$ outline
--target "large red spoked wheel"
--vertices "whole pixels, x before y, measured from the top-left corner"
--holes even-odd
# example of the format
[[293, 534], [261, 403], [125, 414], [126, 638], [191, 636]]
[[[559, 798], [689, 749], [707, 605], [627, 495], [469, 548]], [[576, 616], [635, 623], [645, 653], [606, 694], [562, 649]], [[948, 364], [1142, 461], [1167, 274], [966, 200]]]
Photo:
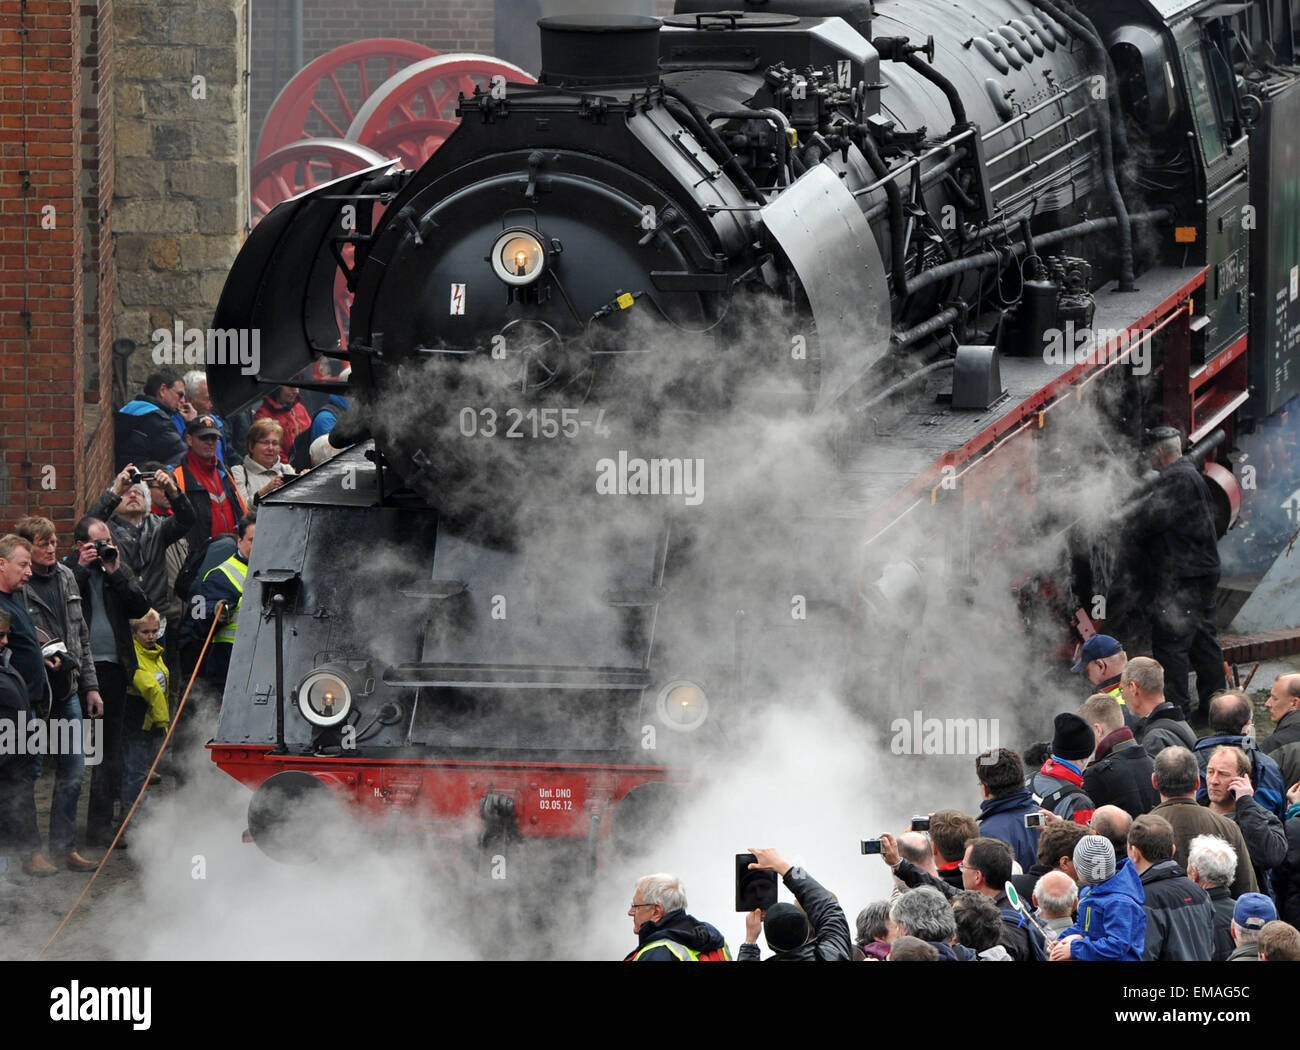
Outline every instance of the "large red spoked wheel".
[[396, 152], [407, 167], [420, 167], [433, 153], [458, 123], [455, 113], [459, 94], [472, 95], [476, 88], [490, 90], [494, 76], [503, 76], [508, 84], [533, 84], [537, 82], [527, 72], [507, 62], [485, 55], [463, 53], [443, 55], [417, 62], [396, 73], [374, 91], [357, 113], [347, 133], [349, 139], [388, 154]]
[[256, 164], [251, 175], [250, 192], [254, 223], [281, 202], [324, 183], [384, 162], [387, 158], [383, 154], [354, 142], [337, 139], [310, 139], [288, 144]]
[[295, 141], [320, 137], [344, 137], [357, 112], [377, 86], [387, 81], [404, 66], [436, 56], [439, 52], [420, 44], [399, 39], [375, 38], [340, 46], [315, 59], [298, 72], [281, 90], [267, 114], [259, 140], [256, 158], [259, 163], [277, 150]]

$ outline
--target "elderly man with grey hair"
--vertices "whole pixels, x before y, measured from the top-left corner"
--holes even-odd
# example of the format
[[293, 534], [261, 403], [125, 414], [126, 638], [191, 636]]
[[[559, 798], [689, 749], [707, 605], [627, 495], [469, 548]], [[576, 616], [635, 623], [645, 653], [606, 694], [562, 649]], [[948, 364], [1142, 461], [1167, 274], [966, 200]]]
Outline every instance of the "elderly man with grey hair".
[[1050, 939], [1055, 940], [1061, 932], [1074, 923], [1074, 910], [1078, 895], [1078, 885], [1065, 871], [1056, 870], [1044, 874], [1035, 885], [1032, 895], [1033, 903], [1037, 910], [1036, 916], [1048, 933]]
[[633, 918], [633, 930], [639, 937], [638, 947], [626, 956], [624, 961], [730, 961], [731, 957], [723, 936], [715, 927], [686, 913], [686, 895], [680, 879], [672, 874], [660, 873], [643, 876], [638, 880], [628, 915]]
[[1192, 839], [1187, 860], [1187, 873], [1189, 878], [1207, 892], [1214, 907], [1213, 947], [1211, 961], [1226, 961], [1234, 948], [1231, 930], [1232, 919], [1235, 902], [1227, 889], [1235, 875], [1237, 864], [1237, 852], [1224, 840], [1214, 835], [1199, 835]]
[[893, 939], [909, 936], [928, 942], [937, 950], [941, 961], [969, 961], [975, 958], [974, 952], [955, 942], [957, 931], [956, 921], [951, 904], [939, 890], [929, 886], [921, 886], [902, 894], [890, 905], [889, 916], [893, 929]]

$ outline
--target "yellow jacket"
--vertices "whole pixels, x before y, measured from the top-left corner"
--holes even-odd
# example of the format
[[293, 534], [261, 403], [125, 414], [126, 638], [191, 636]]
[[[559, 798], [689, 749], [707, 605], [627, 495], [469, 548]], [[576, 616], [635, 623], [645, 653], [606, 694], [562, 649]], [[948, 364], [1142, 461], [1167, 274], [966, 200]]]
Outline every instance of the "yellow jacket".
[[133, 680], [127, 687], [128, 694], [142, 696], [146, 703], [146, 712], [142, 728], [146, 731], [156, 727], [166, 728], [170, 721], [168, 701], [169, 671], [163, 660], [164, 650], [162, 646], [144, 646], [137, 638], [134, 643], [138, 667]]

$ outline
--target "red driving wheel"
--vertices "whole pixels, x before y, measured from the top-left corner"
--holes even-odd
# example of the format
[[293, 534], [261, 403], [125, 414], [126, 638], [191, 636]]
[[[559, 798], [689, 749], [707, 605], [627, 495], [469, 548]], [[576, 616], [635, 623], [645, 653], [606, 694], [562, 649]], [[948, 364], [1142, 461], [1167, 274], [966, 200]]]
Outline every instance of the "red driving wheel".
[[459, 120], [437, 117], [422, 117], [394, 124], [371, 136], [364, 144], [384, 155], [398, 158], [404, 168], [415, 170], [422, 166], [442, 144], [458, 124]]
[[442, 55], [417, 62], [397, 72], [374, 91], [358, 111], [347, 132], [348, 139], [387, 153], [395, 150], [407, 165], [416, 167], [426, 161], [458, 123], [455, 113], [459, 94], [472, 95], [476, 88], [490, 90], [494, 76], [503, 76], [508, 84], [535, 84], [534, 78], [519, 67], [489, 56], [465, 53]]
[[353, 142], [337, 139], [310, 139], [288, 144], [254, 165], [250, 181], [250, 194], [254, 224], [278, 204], [298, 194], [335, 179], [382, 163], [387, 159], [383, 154]]
[[355, 42], [338, 47], [315, 59], [298, 72], [281, 90], [267, 113], [259, 139], [256, 160], [260, 162], [282, 147], [299, 140], [320, 137], [346, 138], [346, 130], [375, 87], [386, 82], [404, 66], [436, 56], [438, 52], [421, 44], [399, 39], [375, 38]]

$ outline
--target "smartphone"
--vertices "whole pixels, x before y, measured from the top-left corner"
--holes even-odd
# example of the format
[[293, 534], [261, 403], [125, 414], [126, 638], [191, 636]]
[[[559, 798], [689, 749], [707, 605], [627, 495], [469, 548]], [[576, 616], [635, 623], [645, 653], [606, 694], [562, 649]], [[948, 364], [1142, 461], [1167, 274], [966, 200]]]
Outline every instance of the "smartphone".
[[740, 912], [749, 912], [755, 909], [767, 909], [777, 902], [778, 877], [777, 872], [750, 870], [748, 865], [757, 861], [756, 855], [750, 853], [735, 854], [735, 911]]
[[1046, 819], [1042, 813], [1030, 813], [1024, 815], [1024, 826], [1027, 828], [1041, 828], [1046, 826]]
[[929, 816], [914, 816], [911, 821], [911, 830], [918, 832], [929, 832], [931, 823]]
[[861, 855], [878, 855], [883, 853], [883, 843], [881, 839], [876, 839], [860, 840]]

